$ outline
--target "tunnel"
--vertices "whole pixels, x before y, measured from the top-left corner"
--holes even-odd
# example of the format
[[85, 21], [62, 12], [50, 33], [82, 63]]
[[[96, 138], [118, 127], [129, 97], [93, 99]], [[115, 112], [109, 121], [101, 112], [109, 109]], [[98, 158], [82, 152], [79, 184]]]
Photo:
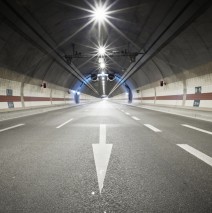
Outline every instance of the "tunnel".
[[212, 213], [212, 0], [46, 0], [0, 0], [0, 213], [92, 213], [150, 213], [154, 212], [169, 213]]

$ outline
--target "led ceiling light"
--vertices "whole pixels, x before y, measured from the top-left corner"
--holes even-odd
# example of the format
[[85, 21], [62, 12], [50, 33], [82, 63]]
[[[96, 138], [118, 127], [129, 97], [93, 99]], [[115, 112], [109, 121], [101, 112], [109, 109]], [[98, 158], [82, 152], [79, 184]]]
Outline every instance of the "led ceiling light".
[[101, 69], [104, 69], [106, 67], [105, 63], [101, 63], [100, 66]]
[[100, 56], [104, 56], [106, 52], [106, 48], [102, 46], [101, 45], [98, 49], [98, 53]]
[[97, 7], [93, 9], [92, 13], [93, 13], [92, 15], [94, 20], [100, 23], [104, 23], [102, 22], [106, 21], [107, 17], [107, 9], [101, 6], [97, 6]]
[[104, 59], [103, 58], [99, 58], [99, 63], [104, 63]]

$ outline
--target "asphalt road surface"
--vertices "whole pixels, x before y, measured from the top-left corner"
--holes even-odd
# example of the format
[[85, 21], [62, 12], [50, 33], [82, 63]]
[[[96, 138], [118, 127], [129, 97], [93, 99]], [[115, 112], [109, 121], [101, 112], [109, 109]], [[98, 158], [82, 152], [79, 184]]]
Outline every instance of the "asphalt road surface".
[[7, 213], [20, 212], [29, 213], [33, 212], [40, 213], [71, 213], [85, 213], [107, 213], [118, 212], [122, 213], [155, 212], [167, 212], [171, 213], [180, 212], [192, 213], [196, 212], [207, 213], [212, 213], [212, 123], [154, 111], [112, 103], [105, 101], [67, 109], [0, 122], [0, 213]]

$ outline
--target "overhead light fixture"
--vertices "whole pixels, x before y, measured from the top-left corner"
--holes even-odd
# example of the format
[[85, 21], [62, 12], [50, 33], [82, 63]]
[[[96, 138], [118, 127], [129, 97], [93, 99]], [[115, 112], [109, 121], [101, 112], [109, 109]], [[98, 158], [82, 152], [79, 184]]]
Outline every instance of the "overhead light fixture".
[[106, 21], [107, 17], [107, 13], [108, 13], [106, 8], [103, 6], [95, 6], [97, 7], [93, 9], [92, 14], [93, 20], [99, 23], [104, 23], [102, 22]]
[[105, 63], [101, 63], [100, 66], [101, 69], [104, 69], [106, 67]]
[[99, 58], [99, 63], [104, 63], [104, 59], [103, 58]]
[[[104, 46], [100, 46], [98, 49], [98, 55], [103, 56], [106, 54], [106, 48]], [[101, 60], [102, 60], [102, 59], [101, 58]], [[100, 63], [101, 63], [101, 62], [100, 61]]]

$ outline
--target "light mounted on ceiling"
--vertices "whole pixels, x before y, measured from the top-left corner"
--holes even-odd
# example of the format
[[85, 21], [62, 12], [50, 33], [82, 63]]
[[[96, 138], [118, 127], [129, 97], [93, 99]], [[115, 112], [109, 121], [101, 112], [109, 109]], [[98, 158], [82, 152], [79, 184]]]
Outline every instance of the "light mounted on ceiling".
[[102, 23], [107, 20], [108, 14], [107, 8], [105, 6], [101, 5], [96, 5], [96, 6], [91, 13], [92, 13], [93, 21], [95, 21], [99, 23]]
[[103, 56], [106, 54], [106, 48], [104, 46], [100, 46], [98, 49], [98, 55]]
[[101, 69], [105, 69], [106, 68], [106, 64], [103, 62], [104, 63], [100, 63], [100, 67]]
[[106, 20], [107, 14], [107, 10], [106, 12], [105, 8], [99, 8], [101, 7], [97, 8], [94, 10], [94, 19], [99, 22], [102, 22]]

